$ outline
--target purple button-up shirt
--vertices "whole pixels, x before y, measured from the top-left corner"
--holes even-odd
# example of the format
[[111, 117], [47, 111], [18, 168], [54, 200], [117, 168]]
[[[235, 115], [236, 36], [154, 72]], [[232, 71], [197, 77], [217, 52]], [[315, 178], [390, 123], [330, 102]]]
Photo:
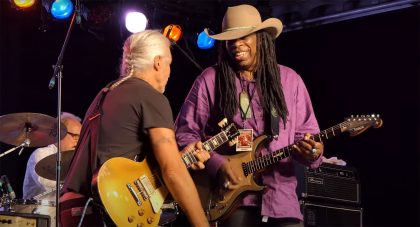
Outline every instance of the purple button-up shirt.
[[[294, 166], [293, 159], [313, 168], [319, 166], [321, 158], [311, 162], [297, 155], [293, 155], [275, 164], [262, 174], [261, 179], [263, 184], [267, 186], [263, 192], [247, 194], [241, 205], [250, 206], [261, 206], [261, 215], [277, 218], [292, 217], [303, 220], [295, 190], [297, 182], [294, 172]], [[268, 147], [260, 150], [260, 155], [264, 155], [289, 145], [303, 138], [304, 133], [316, 134], [320, 131], [307, 90], [300, 76], [293, 70], [285, 66], [279, 65], [281, 83], [283, 90], [288, 112], [286, 128], [280, 120], [280, 130], [278, 139], [271, 142]], [[175, 123], [175, 128], [177, 140], [180, 146], [184, 147], [188, 144], [197, 140], [204, 141], [207, 133], [217, 126], [212, 125], [211, 114], [217, 106], [215, 102], [215, 82], [216, 72], [213, 67], [209, 67], [196, 79], [180, 111]], [[243, 120], [238, 106], [238, 112], [234, 115], [233, 120], [239, 128], [253, 129], [254, 138], [264, 134], [264, 126], [263, 111], [257, 91], [251, 97], [252, 118]], [[214, 177], [218, 170], [226, 160], [216, 152], [212, 152], [211, 158], [206, 162], [206, 170]], [[249, 85], [249, 90], [253, 91], [256, 85], [256, 81], [246, 81], [236, 76], [236, 94], [238, 98], [243, 85]]]

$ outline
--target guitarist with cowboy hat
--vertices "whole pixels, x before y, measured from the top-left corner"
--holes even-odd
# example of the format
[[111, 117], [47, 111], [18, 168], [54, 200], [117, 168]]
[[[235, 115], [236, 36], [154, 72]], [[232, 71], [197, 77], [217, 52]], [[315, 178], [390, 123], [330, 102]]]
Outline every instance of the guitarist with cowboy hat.
[[260, 14], [256, 8], [250, 5], [240, 5], [227, 8], [222, 24], [222, 33], [212, 35], [209, 30], [205, 30], [210, 37], [220, 41], [219, 57], [216, 65], [206, 68], [195, 81], [180, 111], [175, 123], [175, 129], [178, 142], [182, 148], [195, 141], [202, 141], [206, 135], [213, 135], [217, 130], [216, 120], [225, 117], [241, 128], [239, 143], [229, 151], [221, 149], [212, 153], [211, 157], [206, 163], [206, 170], [210, 177], [218, 178], [221, 186], [228, 190], [235, 190], [242, 179], [238, 175], [225, 157], [219, 154], [233, 154], [252, 150], [252, 139], [265, 134], [270, 138], [268, 144], [255, 155], [259, 156], [264, 155], [297, 142], [292, 155], [267, 169], [257, 179], [258, 183], [266, 186], [266, 190], [246, 194], [239, 206], [228, 218], [219, 222], [219, 226], [303, 226], [303, 218], [295, 191], [297, 182], [294, 172], [294, 160], [313, 168], [320, 166], [324, 145], [309, 138], [313, 134], [320, 133], [320, 131], [307, 89], [301, 77], [292, 69], [277, 63], [275, 48], [275, 40], [281, 33], [283, 26], [280, 20], [272, 18], [262, 21]]

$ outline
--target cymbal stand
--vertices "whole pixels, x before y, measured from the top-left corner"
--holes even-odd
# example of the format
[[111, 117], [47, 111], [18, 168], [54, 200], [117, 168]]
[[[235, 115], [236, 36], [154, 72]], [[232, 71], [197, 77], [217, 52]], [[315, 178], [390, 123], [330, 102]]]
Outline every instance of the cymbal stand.
[[30, 144], [30, 139], [28, 138], [26, 138], [19, 146], [12, 148], [8, 150], [1, 154], [0, 153], [0, 158], [18, 149], [19, 148], [21, 148], [19, 152], [19, 156], [20, 155], [24, 148], [24, 147], [28, 147]]
[[56, 195], [55, 193], [56, 198], [55, 202], [56, 208], [56, 226], [59, 226], [60, 220], [60, 207], [59, 203], [60, 189], [60, 183], [61, 161], [61, 147], [60, 149], [61, 143], [60, 139], [61, 137], [61, 104], [62, 98], [61, 100], [62, 92], [62, 68], [63, 70], [62, 62], [65, 50], [67, 46], [68, 41], [76, 20], [77, 18], [77, 23], [80, 23], [80, 0], [76, 0], [74, 13], [73, 13], [67, 33], [61, 50], [57, 60], [57, 62], [54, 66], [54, 72], [50, 80], [48, 88], [50, 89], [54, 88], [56, 77], [58, 82], [57, 85], [57, 144], [57, 148], [56, 171]]

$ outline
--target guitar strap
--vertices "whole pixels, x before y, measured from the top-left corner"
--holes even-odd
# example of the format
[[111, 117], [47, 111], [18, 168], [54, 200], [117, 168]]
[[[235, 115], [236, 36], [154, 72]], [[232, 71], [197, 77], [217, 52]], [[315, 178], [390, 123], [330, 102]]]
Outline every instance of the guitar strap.
[[88, 122], [91, 133], [90, 150], [90, 156], [92, 176], [96, 174], [97, 167], [97, 157], [96, 150], [98, 142], [99, 132], [100, 128], [99, 127], [101, 119], [101, 116], [103, 112], [102, 105], [105, 98], [109, 91], [109, 87], [113, 84], [113, 82], [109, 84], [106, 87], [101, 90], [101, 95], [92, 114], [88, 117]]
[[275, 108], [273, 106], [270, 113], [270, 115], [269, 119], [266, 123], [266, 126], [268, 130], [268, 132], [266, 132], [270, 140], [277, 139], [279, 134], [279, 116]]

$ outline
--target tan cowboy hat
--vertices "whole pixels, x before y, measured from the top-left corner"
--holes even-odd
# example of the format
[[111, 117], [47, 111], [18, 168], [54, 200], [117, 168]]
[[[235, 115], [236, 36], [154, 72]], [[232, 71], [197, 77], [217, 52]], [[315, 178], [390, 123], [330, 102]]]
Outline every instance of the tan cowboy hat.
[[283, 28], [282, 22], [276, 18], [270, 18], [262, 22], [260, 14], [256, 8], [250, 5], [237, 5], [239, 6], [228, 7], [226, 12], [222, 24], [222, 32], [214, 35], [210, 35], [208, 29], [205, 29], [205, 33], [210, 37], [217, 40], [231, 40], [240, 38], [263, 29], [267, 30], [271, 34], [273, 38], [277, 38], [281, 32]]

